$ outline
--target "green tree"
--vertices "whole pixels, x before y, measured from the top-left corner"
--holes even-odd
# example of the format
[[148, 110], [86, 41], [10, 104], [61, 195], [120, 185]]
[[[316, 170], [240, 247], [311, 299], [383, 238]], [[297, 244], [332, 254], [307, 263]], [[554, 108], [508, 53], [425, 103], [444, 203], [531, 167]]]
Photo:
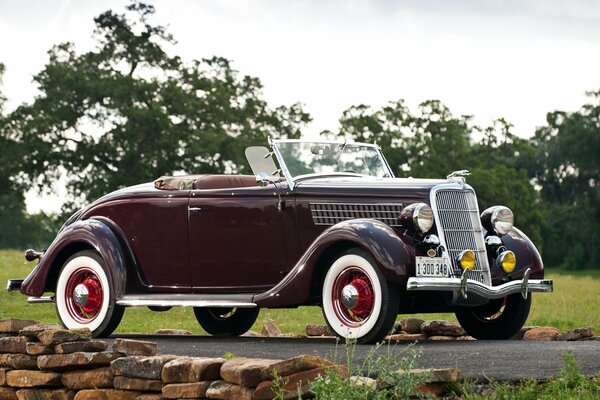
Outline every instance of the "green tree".
[[[0, 222], [0, 248], [42, 247], [48, 244], [51, 230], [51, 224], [41, 223], [43, 219], [41, 214], [29, 215], [26, 212], [23, 192], [25, 188], [14, 181], [19, 169], [19, 162], [22, 155], [22, 149], [18, 142], [6, 134], [7, 121], [3, 111], [6, 98], [0, 91]], [[5, 70], [4, 64], [0, 63], [0, 85], [2, 81], [2, 76]]]
[[298, 137], [302, 126], [311, 119], [299, 104], [270, 108], [262, 97], [262, 85], [258, 78], [241, 75], [232, 69], [230, 61], [217, 57], [186, 63], [169, 52], [175, 42], [165, 28], [150, 23], [155, 8], [150, 5], [135, 2], [129, 5], [123, 15], [109, 10], [95, 18], [97, 49], [80, 55], [71, 43], [58, 44], [49, 51], [49, 62], [34, 79], [41, 93], [32, 104], [19, 107], [11, 116], [10, 133], [24, 145], [23, 172], [19, 179], [38, 183], [40, 189], [50, 189], [61, 175], [67, 174], [70, 199], [78, 205], [119, 187], [154, 179], [161, 175], [181, 171], [192, 173], [248, 172], [242, 152], [248, 144], [266, 143], [268, 137]]
[[546, 125], [538, 129], [532, 141], [536, 150], [535, 175], [540, 186], [542, 199], [548, 210], [548, 220], [543, 233], [545, 241], [553, 245], [545, 247], [544, 254], [545, 261], [553, 265], [562, 265], [572, 269], [589, 268], [598, 268], [600, 264], [600, 235], [597, 228], [600, 220], [600, 91], [589, 92], [590, 102], [575, 112], [555, 111], [547, 114]]
[[542, 243], [541, 229], [544, 218], [535, 189], [530, 182], [527, 167], [533, 150], [528, 141], [516, 138], [511, 132], [511, 125], [499, 118], [492, 126], [482, 129], [472, 124], [469, 116], [454, 116], [444, 104], [437, 100], [429, 100], [420, 104], [418, 113], [412, 113], [403, 101], [392, 102], [376, 111], [365, 105], [353, 106], [344, 112], [340, 121], [340, 135], [363, 141], [376, 141], [382, 148], [397, 177], [443, 178], [455, 170], [468, 169], [472, 174], [467, 180], [476, 190], [481, 210], [493, 205], [503, 204], [511, 208], [515, 214], [516, 222], [541, 249]]

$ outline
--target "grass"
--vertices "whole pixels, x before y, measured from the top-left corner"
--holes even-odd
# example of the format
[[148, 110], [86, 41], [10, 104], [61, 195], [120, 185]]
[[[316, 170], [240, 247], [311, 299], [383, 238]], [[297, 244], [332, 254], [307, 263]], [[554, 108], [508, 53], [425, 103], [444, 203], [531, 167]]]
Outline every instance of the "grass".
[[[577, 327], [592, 326], [597, 334], [600, 334], [600, 315], [597, 310], [600, 309], [600, 270], [576, 272], [557, 270], [547, 271], [547, 278], [553, 279], [555, 292], [551, 294], [534, 294], [532, 310], [526, 325], [544, 325], [555, 326], [563, 332]], [[191, 307], [176, 307], [169, 311], [160, 313], [153, 312], [145, 308], [130, 308], [126, 310], [123, 320], [116, 332], [123, 332], [150, 333], [160, 328], [185, 329], [195, 333], [204, 333], [196, 321]], [[285, 334], [304, 334], [306, 324], [325, 324], [320, 307], [302, 307], [297, 309], [271, 310], [262, 310], [257, 321], [252, 329], [260, 332], [265, 322], [274, 322]], [[39, 320], [43, 322], [58, 322], [53, 304], [41, 304], [31, 305], [27, 303], [25, 296], [0, 290], [0, 319], [9, 318], [23, 318]], [[0, 284], [4, 285], [8, 278], [24, 278], [31, 270], [33, 263], [25, 263], [22, 252], [11, 250], [0, 250]], [[425, 319], [443, 319], [455, 321], [454, 314], [422, 314], [418, 316]], [[407, 317], [401, 314], [399, 318]]]

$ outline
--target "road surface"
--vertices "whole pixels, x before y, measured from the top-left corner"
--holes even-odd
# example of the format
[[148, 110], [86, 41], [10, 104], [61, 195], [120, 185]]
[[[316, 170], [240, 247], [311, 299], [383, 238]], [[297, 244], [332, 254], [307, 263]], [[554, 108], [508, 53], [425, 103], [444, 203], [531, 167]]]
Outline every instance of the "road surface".
[[[510, 381], [530, 378], [541, 379], [555, 376], [563, 364], [564, 355], [568, 350], [573, 353], [582, 372], [589, 376], [600, 374], [600, 341], [587, 341], [573, 342], [555, 341], [549, 342], [531, 341], [427, 341], [411, 345], [402, 342], [391, 346], [384, 345], [376, 350], [376, 354], [383, 354], [391, 350], [394, 354], [409, 356], [413, 350], [421, 353], [416, 362], [417, 367], [430, 368], [454, 367], [459, 369], [463, 376], [480, 380], [488, 379]], [[179, 336], [119, 334], [106, 339], [109, 343], [116, 338], [126, 338], [157, 342], [159, 354], [170, 354], [192, 356], [219, 357], [227, 353], [233, 353], [243, 357], [281, 359], [301, 354], [320, 355], [328, 358], [343, 357], [346, 351], [343, 345], [330, 338], [251, 337], [219, 338], [197, 335]], [[374, 346], [364, 345], [356, 345], [354, 359], [355, 365], [365, 359], [368, 353], [374, 351]]]

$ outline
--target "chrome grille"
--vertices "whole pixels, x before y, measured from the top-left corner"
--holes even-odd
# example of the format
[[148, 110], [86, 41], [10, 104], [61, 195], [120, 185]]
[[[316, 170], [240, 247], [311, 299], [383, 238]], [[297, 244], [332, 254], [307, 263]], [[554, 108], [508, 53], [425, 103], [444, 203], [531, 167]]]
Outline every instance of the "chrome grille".
[[403, 208], [403, 203], [387, 204], [368, 204], [346, 203], [311, 203], [310, 207], [314, 225], [333, 225], [346, 220], [361, 218], [371, 218], [379, 220], [390, 226], [399, 226], [398, 217], [400, 212]]
[[469, 272], [468, 278], [487, 284], [491, 284], [491, 279], [477, 202], [475, 194], [471, 189], [458, 189], [434, 188], [432, 203], [439, 237], [442, 243], [446, 247], [453, 266], [453, 276], [460, 278], [462, 271], [456, 260], [457, 256], [464, 250], [469, 249], [475, 252], [477, 261], [474, 270]]

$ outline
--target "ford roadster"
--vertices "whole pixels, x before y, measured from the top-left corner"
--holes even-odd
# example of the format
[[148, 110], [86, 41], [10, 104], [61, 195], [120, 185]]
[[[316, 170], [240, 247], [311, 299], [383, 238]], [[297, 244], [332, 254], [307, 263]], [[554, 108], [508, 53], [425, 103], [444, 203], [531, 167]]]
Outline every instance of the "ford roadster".
[[552, 281], [544, 280], [544, 267], [538, 251], [525, 234], [513, 226], [513, 212], [505, 206], [493, 206], [480, 213], [474, 189], [465, 182], [466, 171], [457, 171], [440, 180], [395, 178], [378, 145], [343, 142], [271, 140], [268, 147], [249, 147], [245, 153], [254, 175], [208, 175], [164, 176], [155, 181], [118, 190], [93, 202], [70, 217], [45, 252], [26, 251], [27, 261], [40, 260], [27, 278], [10, 280], [7, 288], [27, 295], [31, 303], [54, 302], [60, 322], [67, 328], [89, 327], [94, 336], [108, 336], [119, 324], [125, 307], [146, 307], [159, 312], [175, 306], [191, 306], [200, 325], [210, 334], [224, 336], [241, 335], [253, 325], [261, 308], [292, 308], [304, 305], [320, 305], [327, 324], [337, 335], [364, 343], [378, 342], [390, 332], [399, 313], [453, 312], [467, 333], [479, 339], [508, 339], [517, 333], [528, 317], [533, 292], [552, 292]]

